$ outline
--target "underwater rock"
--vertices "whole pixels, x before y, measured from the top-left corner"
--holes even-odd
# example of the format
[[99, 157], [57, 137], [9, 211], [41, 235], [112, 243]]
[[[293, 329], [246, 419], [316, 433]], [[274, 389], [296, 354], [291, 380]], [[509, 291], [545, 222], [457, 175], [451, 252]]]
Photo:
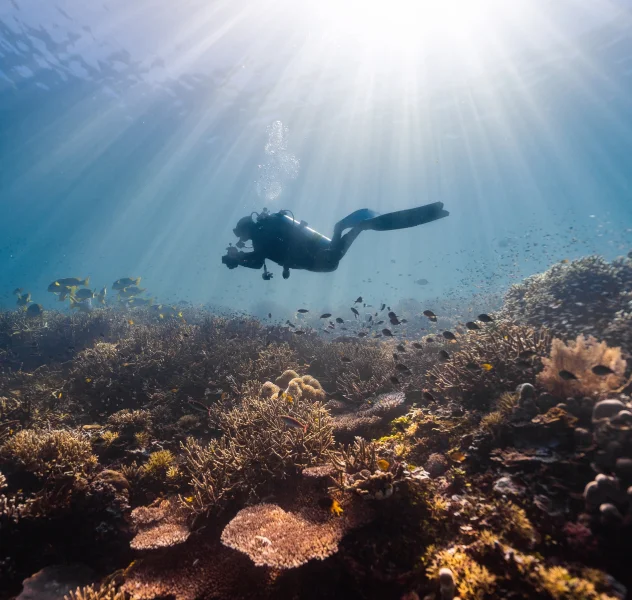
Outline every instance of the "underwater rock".
[[632, 481], [632, 458], [623, 457], [616, 459], [615, 471], [619, 477], [625, 481]]
[[98, 474], [97, 479], [102, 481], [111, 485], [119, 492], [121, 492], [125, 490], [129, 490], [130, 485], [127, 479], [120, 472], [110, 469], [106, 469]]
[[612, 525], [620, 524], [623, 520], [623, 518], [616, 506], [610, 503], [604, 503], [600, 505], [599, 509], [602, 520], [605, 524]]
[[599, 420], [611, 418], [627, 407], [620, 400], [614, 399], [606, 399], [608, 400], [603, 400], [595, 404], [592, 415], [593, 422], [599, 421]]
[[523, 404], [525, 401], [533, 399], [535, 396], [535, 389], [533, 385], [529, 383], [524, 383], [517, 386], [516, 391], [519, 395], [520, 404]]
[[574, 440], [577, 445], [578, 446], [583, 448], [588, 447], [593, 443], [592, 433], [586, 429], [577, 427], [574, 431]]
[[611, 423], [617, 425], [626, 425], [632, 423], [632, 412], [626, 409], [620, 411], [611, 419]]
[[505, 495], [510, 495], [519, 496], [524, 494], [525, 490], [524, 486], [522, 486], [513, 481], [511, 477], [505, 476], [498, 479], [495, 483], [493, 487], [494, 491], [500, 494]]
[[95, 572], [85, 565], [57, 565], [45, 567], [23, 581], [23, 590], [15, 600], [64, 600], [64, 596], [72, 590], [90, 583], [94, 580]]
[[453, 572], [448, 568], [443, 567], [439, 571], [439, 580], [440, 588], [441, 600], [453, 600], [456, 586]]
[[433, 479], [441, 476], [448, 470], [449, 466], [448, 460], [441, 454], [435, 453], [429, 457], [424, 466], [425, 469]]
[[541, 413], [545, 413], [552, 408], [558, 403], [558, 398], [549, 393], [543, 393], [538, 396], [536, 400], [536, 404], [538, 408]]

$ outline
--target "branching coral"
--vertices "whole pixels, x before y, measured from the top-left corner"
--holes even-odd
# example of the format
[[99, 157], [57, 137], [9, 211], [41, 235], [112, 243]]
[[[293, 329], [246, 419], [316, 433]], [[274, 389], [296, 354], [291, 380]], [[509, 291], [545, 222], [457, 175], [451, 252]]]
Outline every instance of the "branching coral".
[[91, 445], [88, 439], [84, 434], [70, 430], [21, 430], [7, 440], [0, 450], [0, 455], [20, 468], [42, 478], [83, 473], [89, 470], [97, 464], [97, 459], [92, 453]]
[[522, 352], [530, 352], [539, 355], [547, 354], [550, 347], [550, 338], [547, 331], [500, 321], [479, 331], [471, 331], [461, 342], [461, 349], [453, 354], [450, 359], [433, 367], [429, 374], [434, 388], [442, 394], [478, 406], [486, 406], [499, 390], [514, 388], [519, 384], [533, 377], [534, 365], [521, 358]]
[[298, 472], [301, 468], [322, 462], [333, 443], [331, 418], [320, 402], [314, 402], [311, 397], [323, 394], [314, 380], [293, 378], [287, 385], [294, 393], [267, 395], [270, 385], [265, 385], [263, 395], [243, 397], [240, 405], [218, 415], [218, 424], [224, 433], [221, 439], [212, 441], [205, 447], [190, 438], [183, 446], [187, 470], [190, 475], [194, 490], [193, 508], [199, 511], [208, 510], [239, 494], [256, 495], [267, 485]]
[[124, 591], [117, 589], [117, 585], [111, 584], [104, 586], [97, 586], [96, 588], [92, 585], [79, 588], [64, 596], [64, 600], [126, 600], [128, 596]]
[[[545, 369], [537, 377], [539, 383], [554, 395], [564, 398], [574, 396], [587, 396], [598, 397], [603, 396], [620, 388], [625, 382], [624, 374], [626, 369], [626, 363], [622, 356], [620, 348], [611, 348], [604, 342], [598, 343], [594, 337], [579, 335], [574, 342], [565, 343], [559, 339], [554, 339], [552, 343], [550, 357], [541, 359]], [[597, 375], [591, 370], [598, 365], [609, 368], [612, 372], [604, 376]], [[563, 377], [564, 372], [571, 373], [575, 378]]]
[[404, 403], [405, 397], [403, 393], [396, 392], [384, 394], [366, 402], [356, 411], [345, 412], [334, 416], [334, 434], [337, 440], [343, 442], [350, 442], [357, 436], [369, 438], [379, 435], [381, 429], [393, 419], [404, 414], [407, 409]]

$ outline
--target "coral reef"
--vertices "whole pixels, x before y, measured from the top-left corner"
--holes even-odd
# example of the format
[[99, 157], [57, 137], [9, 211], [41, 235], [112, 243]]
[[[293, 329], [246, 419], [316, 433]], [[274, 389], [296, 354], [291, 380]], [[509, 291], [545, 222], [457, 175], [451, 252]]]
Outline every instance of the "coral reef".
[[610, 263], [598, 256], [589, 256], [566, 263], [558, 263], [545, 272], [530, 277], [521, 283], [513, 285], [506, 295], [501, 315], [516, 322], [523, 322], [536, 326], [545, 326], [555, 335], [564, 339], [573, 339], [580, 335], [592, 335], [612, 346], [621, 346], [628, 352], [632, 352], [629, 330], [625, 325], [629, 320], [630, 290], [632, 286], [632, 258], [618, 259]]
[[631, 263], [590, 258], [558, 266], [511, 289], [501, 310], [468, 326], [457, 323], [457, 309], [428, 325], [421, 303], [406, 301], [391, 322], [411, 321], [380, 335], [380, 321], [319, 323], [346, 333], [331, 343], [303, 322], [298, 328], [188, 307], [166, 319], [150, 308], [134, 309], [133, 314], [107, 307], [70, 317], [54, 311], [29, 317], [24, 312], [0, 313], [0, 599], [17, 596], [21, 582], [43, 581], [59, 565], [87, 564], [86, 578], [68, 578], [67, 600], [297, 598], [333, 597], [485, 600], [491, 597], [604, 600], [624, 597], [632, 579], [622, 558], [632, 552], [632, 405], [628, 386]]

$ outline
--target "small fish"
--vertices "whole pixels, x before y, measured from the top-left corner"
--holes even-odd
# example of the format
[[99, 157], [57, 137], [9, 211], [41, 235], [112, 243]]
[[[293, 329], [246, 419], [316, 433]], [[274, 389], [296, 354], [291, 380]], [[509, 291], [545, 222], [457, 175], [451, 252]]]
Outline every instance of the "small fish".
[[467, 459], [466, 455], [461, 451], [459, 450], [454, 450], [448, 453], [448, 457], [452, 460], [456, 462], [462, 462]]
[[423, 347], [420, 343], [416, 342], [413, 342], [412, 345], [415, 349], [423, 349]]
[[408, 372], [410, 371], [409, 367], [408, 367], [402, 363], [397, 363], [395, 366], [396, 369], [401, 372]]
[[332, 316], [331, 313], [324, 313], [319, 317], [322, 319], [330, 318]]
[[128, 298], [138, 295], [146, 291], [146, 288], [140, 288], [136, 286], [131, 286], [118, 290], [119, 296], [123, 297]]
[[351, 307], [351, 310], [354, 314], [356, 318], [359, 316], [359, 312], [353, 307]]
[[334, 499], [328, 496], [318, 499], [318, 506], [324, 510], [328, 511], [331, 515], [340, 516], [343, 512], [343, 510], [339, 503]]
[[427, 337], [426, 340], [427, 343], [434, 343], [434, 341], [435, 341], [433, 337]]
[[84, 279], [76, 278], [66, 278], [55, 280], [57, 281], [53, 283], [57, 283], [61, 286], [70, 287], [80, 287], [78, 286], [88, 287], [89, 285], [90, 277]]
[[437, 317], [433, 311], [429, 310], [425, 310], [424, 312], [423, 310], [423, 315], [427, 317], [430, 321], [435, 322], [437, 321]]
[[17, 302], [16, 302], [18, 306], [25, 307], [31, 302], [31, 296], [30, 292], [27, 292], [22, 294], [18, 296]]
[[171, 392], [175, 394], [176, 393], [178, 392], [178, 388], [173, 388], [172, 387]]
[[604, 365], [596, 365], [591, 369], [594, 374], [598, 376], [605, 376], [607, 375], [614, 374], [614, 371], [610, 368]]
[[429, 392], [428, 391], [424, 391], [422, 395], [425, 400], [429, 402], [434, 402], [436, 401], [434, 396]]
[[36, 317], [42, 314], [43, 312], [43, 306], [40, 304], [30, 304], [26, 310], [26, 316], [29, 317]]
[[355, 301], [354, 303], [362, 303], [363, 301], [363, 300], [362, 296], [359, 296]]
[[390, 467], [390, 463], [386, 460], [385, 459], [381, 459], [377, 461], [377, 465], [380, 470], [384, 471], [388, 471]]
[[386, 306], [385, 304], [381, 304], [380, 312], [381, 311], [383, 311], [384, 310]]
[[368, 334], [365, 332], [359, 332], [358, 335], [358, 337], [364, 337]]
[[400, 383], [400, 382], [396, 376], [392, 376], [389, 378], [392, 384], [393, 383], [395, 385], [399, 385]]
[[392, 337], [393, 335], [390, 329], [386, 328], [385, 327], [382, 331], [383, 336]]
[[466, 328], [470, 330], [480, 330], [480, 328], [476, 323], [472, 321], [469, 321], [465, 323]]
[[91, 384], [92, 380], [91, 378], [87, 378], [86, 377], [85, 382], [89, 384], [90, 382]]
[[128, 322], [129, 325], [134, 325], [134, 321], [131, 319], [129, 319]]
[[578, 380], [578, 377], [574, 374], [573, 373], [566, 370], [560, 370], [558, 374], [563, 380], [567, 381], [574, 380]]
[[466, 368], [470, 370], [479, 370], [479, 366], [475, 363], [473, 362], [469, 362], [466, 364]]
[[490, 371], [493, 369], [493, 365], [489, 363], [483, 363], [481, 366], [482, 369], [486, 371]]
[[344, 323], [344, 320], [341, 318], [339, 317], [335, 319], [336, 322], [340, 324]]
[[536, 352], [532, 350], [526, 350], [521, 352], [520, 352], [518, 356], [521, 359], [526, 360], [531, 358], [535, 356]]
[[280, 418], [286, 426], [295, 429], [299, 429], [306, 433], [307, 429], [307, 425], [296, 419], [288, 415], [281, 415]]
[[306, 332], [302, 330], [298, 330], [298, 329], [293, 332], [293, 333], [297, 335], [304, 335], [305, 333]]
[[268, 313], [268, 318], [271, 319], [272, 317], [271, 313]]
[[19, 295], [23, 292], [23, 288], [17, 288], [13, 291], [13, 295]]
[[133, 297], [134, 298], [130, 298], [127, 302], [127, 305], [131, 307], [146, 306], [151, 306], [153, 303], [153, 298], [146, 299]]
[[439, 356], [440, 360], [445, 361], [450, 360], [450, 356], [448, 352], [444, 350], [440, 350], [438, 354], [439, 354]]
[[348, 363], [352, 362], [352, 359], [346, 356], [344, 356], [340, 358], [342, 362]]
[[403, 344], [400, 344], [396, 346], [396, 349], [400, 352], [406, 353], [406, 350]]
[[450, 341], [456, 341], [456, 337], [452, 332], [448, 331], [444, 331], [442, 334], [444, 338]]
[[428, 285], [429, 281], [426, 279], [422, 278], [417, 280], [413, 283], [423, 286]]
[[399, 358], [398, 354], [394, 353], [392, 355], [394, 360], [397, 362], [399, 359]]
[[301, 314], [304, 314], [310, 312], [306, 309], [298, 309], [297, 312]]
[[91, 290], [86, 288], [83, 288], [78, 290], [73, 294], [74, 298], [80, 301], [91, 299], [95, 297], [95, 293]]
[[485, 323], [489, 323], [494, 321], [494, 319], [488, 315], [484, 313], [478, 315], [477, 319]]
[[516, 360], [516, 364], [519, 368], [523, 369], [532, 368], [533, 366], [531, 363], [526, 360], [522, 359]]
[[[115, 290], [122, 290], [127, 287], [132, 286], [139, 286], [141, 279], [139, 276], [138, 278], [122, 278], [115, 281], [111, 287]], [[83, 284], [78, 284], [87, 286], [89, 284], [87, 283]]]
[[96, 296], [98, 301], [101, 305], [105, 305], [106, 303], [105, 301], [107, 293], [107, 288], [105, 287], [104, 286]]

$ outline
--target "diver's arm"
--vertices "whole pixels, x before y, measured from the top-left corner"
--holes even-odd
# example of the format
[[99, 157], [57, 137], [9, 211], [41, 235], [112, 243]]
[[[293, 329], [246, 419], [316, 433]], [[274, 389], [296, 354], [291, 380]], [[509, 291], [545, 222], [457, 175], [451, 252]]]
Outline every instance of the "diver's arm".
[[257, 252], [250, 252], [246, 253], [240, 251], [236, 258], [238, 265], [249, 268], [254, 269], [261, 269], [264, 265], [265, 257], [261, 254]]

